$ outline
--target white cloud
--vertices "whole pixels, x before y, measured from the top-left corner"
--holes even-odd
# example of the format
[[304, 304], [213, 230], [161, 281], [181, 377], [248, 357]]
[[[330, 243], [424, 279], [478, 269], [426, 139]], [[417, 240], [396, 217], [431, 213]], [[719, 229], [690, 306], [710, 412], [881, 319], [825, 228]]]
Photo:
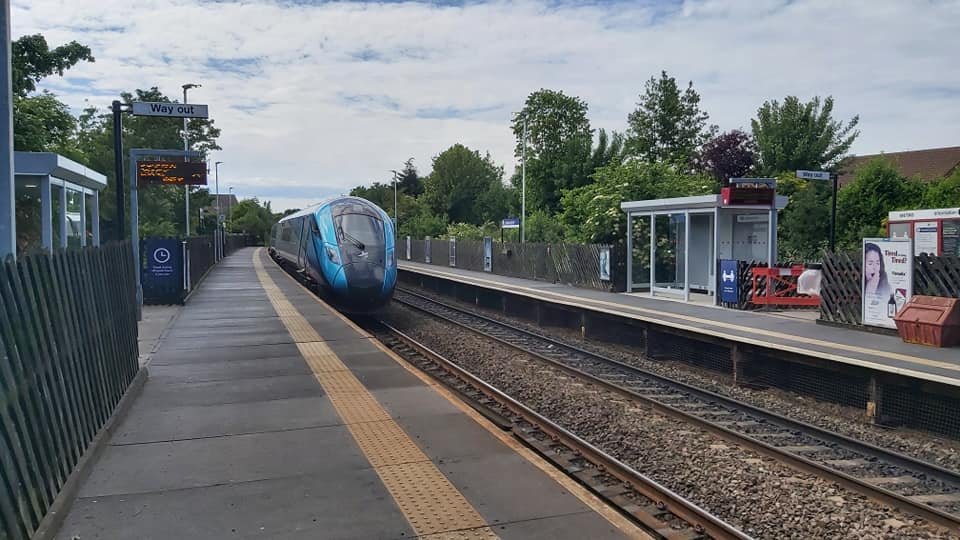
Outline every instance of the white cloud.
[[[77, 108], [89, 103], [105, 107], [119, 91], [156, 86], [174, 98], [185, 81], [204, 84], [191, 92], [191, 101], [207, 103], [222, 132], [222, 190], [232, 185], [240, 195], [272, 200], [275, 209], [302, 205], [325, 194], [344, 192], [354, 185], [390, 178], [387, 172], [411, 156], [426, 171], [432, 156], [457, 141], [486, 152], [509, 169], [514, 164], [509, 120], [529, 92], [542, 87], [559, 89], [587, 100], [594, 127], [622, 130], [646, 79], [664, 69], [681, 80], [693, 80], [713, 121], [725, 129], [745, 127], [763, 100], [833, 94], [839, 119], [860, 114], [862, 135], [854, 149], [858, 153], [953, 145], [960, 139], [960, 76], [954, 52], [960, 47], [960, 1], [698, 0], [672, 4], [628, 2], [578, 4], [572, 3], [497, 2], [444, 6], [421, 3], [237, 3], [188, 0], [146, 0], [134, 3], [118, 0], [13, 0], [13, 35], [41, 32], [53, 45], [74, 39], [91, 46], [98, 61], [68, 71], [77, 84], [49, 79], [63, 99]], [[446, 119], [442, 112], [464, 111]]]

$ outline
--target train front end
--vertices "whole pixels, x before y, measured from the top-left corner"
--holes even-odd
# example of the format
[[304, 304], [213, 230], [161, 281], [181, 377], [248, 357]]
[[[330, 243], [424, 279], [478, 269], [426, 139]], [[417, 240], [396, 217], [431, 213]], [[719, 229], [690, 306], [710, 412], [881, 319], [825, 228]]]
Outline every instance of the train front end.
[[[376, 311], [386, 305], [392, 297], [397, 276], [393, 221], [380, 208], [366, 200], [355, 198], [344, 198], [330, 205], [322, 219], [330, 230], [324, 236], [324, 255], [328, 262], [332, 277], [328, 280], [334, 303], [342, 311], [352, 313], [368, 313]], [[326, 240], [335, 240], [335, 244]]]

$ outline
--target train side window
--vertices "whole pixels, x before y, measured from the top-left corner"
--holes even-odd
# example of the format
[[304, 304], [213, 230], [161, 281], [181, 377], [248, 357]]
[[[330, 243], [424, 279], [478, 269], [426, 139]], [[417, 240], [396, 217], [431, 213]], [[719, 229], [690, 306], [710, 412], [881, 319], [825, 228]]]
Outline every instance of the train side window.
[[310, 223], [311, 231], [316, 235], [322, 238], [322, 234], [319, 228], [316, 218], [309, 219]]
[[291, 237], [291, 229], [286, 221], [282, 227], [281, 236], [281, 240], [286, 242], [290, 241]]

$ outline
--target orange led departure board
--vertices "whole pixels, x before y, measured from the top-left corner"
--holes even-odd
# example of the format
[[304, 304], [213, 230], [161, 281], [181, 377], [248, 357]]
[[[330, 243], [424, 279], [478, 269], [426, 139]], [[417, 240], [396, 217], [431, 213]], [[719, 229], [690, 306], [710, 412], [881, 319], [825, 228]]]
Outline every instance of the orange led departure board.
[[137, 184], [185, 185], [207, 185], [206, 164], [202, 162], [142, 161], [137, 161]]

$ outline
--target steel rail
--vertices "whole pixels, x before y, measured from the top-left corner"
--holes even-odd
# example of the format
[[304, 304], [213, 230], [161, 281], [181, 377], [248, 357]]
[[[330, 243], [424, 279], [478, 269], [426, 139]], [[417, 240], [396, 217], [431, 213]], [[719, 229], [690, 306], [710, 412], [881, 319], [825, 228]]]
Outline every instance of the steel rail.
[[378, 321], [390, 334], [401, 342], [454, 376], [472, 386], [510, 411], [536, 427], [554, 440], [570, 448], [602, 471], [612, 475], [675, 516], [685, 521], [697, 531], [719, 540], [747, 540], [751, 537], [733, 527], [696, 504], [639, 472], [583, 439], [529, 408], [470, 372], [385, 322]]
[[[850, 490], [919, 516], [955, 531], [960, 530], [960, 516], [948, 513], [926, 504], [913, 501], [907, 497], [812, 460], [702, 418], [551, 358], [525, 347], [394, 296], [395, 301], [534, 357], [568, 373], [628, 398], [642, 402], [667, 415], [698, 426], [731, 441], [783, 462], [798, 470], [830, 480]], [[682, 383], [565, 343], [548, 337], [539, 335], [425, 296], [405, 290], [397, 289], [401, 292], [442, 307], [483, 321], [524, 336], [532, 337], [618, 367], [696, 395], [780, 423], [782, 427], [805, 431], [810, 436], [843, 445], [861, 453], [897, 464], [908, 463], [905, 467], [915, 473], [928, 474], [957, 483], [960, 476], [953, 472], [922, 461], [831, 432], [757, 408], [751, 405]]]

